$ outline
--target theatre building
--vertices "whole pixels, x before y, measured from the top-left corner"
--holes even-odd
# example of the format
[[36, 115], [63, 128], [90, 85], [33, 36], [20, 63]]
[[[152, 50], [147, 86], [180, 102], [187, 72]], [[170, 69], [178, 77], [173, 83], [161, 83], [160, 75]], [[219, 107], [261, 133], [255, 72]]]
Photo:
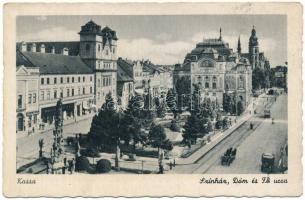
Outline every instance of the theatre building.
[[[224, 94], [225, 95], [229, 95], [242, 102], [244, 106], [248, 106], [251, 100], [252, 88], [252, 71], [250, 63], [248, 59], [241, 56], [240, 49], [238, 52], [234, 52], [222, 38], [221, 29], [219, 38], [204, 39], [202, 42], [197, 43], [195, 48], [189, 53], [186, 56], [183, 64], [175, 66], [173, 82], [176, 87], [178, 82], [184, 82], [191, 92], [190, 95], [193, 93], [194, 85], [198, 85], [201, 93], [202, 98], [208, 98], [213, 101], [217, 101], [222, 108]], [[240, 42], [238, 38], [238, 45], [240, 48]]]

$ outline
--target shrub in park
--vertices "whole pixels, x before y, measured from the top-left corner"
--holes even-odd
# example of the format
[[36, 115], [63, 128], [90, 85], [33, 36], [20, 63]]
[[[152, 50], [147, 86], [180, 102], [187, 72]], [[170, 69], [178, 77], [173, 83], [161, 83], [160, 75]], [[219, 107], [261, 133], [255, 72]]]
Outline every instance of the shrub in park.
[[99, 173], [109, 173], [107, 172], [111, 171], [111, 162], [109, 160], [105, 159], [102, 159], [98, 161], [96, 165], [96, 172]]
[[75, 171], [84, 171], [88, 170], [90, 165], [89, 166], [89, 162], [88, 158], [84, 157], [85, 156], [81, 156], [76, 158], [75, 167]]
[[171, 121], [170, 130], [177, 132], [180, 132], [181, 127], [180, 127], [179, 123], [175, 120], [173, 120]]

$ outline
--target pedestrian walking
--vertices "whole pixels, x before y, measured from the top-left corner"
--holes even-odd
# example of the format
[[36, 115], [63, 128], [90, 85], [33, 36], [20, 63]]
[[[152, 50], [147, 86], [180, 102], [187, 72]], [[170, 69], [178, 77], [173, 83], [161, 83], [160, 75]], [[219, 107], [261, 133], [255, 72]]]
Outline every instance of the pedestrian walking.
[[66, 169], [64, 165], [62, 168], [62, 174], [65, 174], [65, 169]]
[[171, 161], [170, 160], [169, 167], [170, 165], [170, 170], [172, 170], [173, 165]]
[[175, 162], [175, 158], [173, 162], [173, 167], [175, 167], [176, 163]]
[[75, 159], [73, 157], [71, 164], [72, 163], [71, 168], [72, 174], [74, 172], [75, 166]]
[[69, 160], [68, 163], [68, 170], [70, 173], [71, 175], [72, 173], [72, 160]]
[[64, 162], [64, 166], [68, 165], [67, 164], [67, 159], [68, 158], [64, 157], [63, 162]]

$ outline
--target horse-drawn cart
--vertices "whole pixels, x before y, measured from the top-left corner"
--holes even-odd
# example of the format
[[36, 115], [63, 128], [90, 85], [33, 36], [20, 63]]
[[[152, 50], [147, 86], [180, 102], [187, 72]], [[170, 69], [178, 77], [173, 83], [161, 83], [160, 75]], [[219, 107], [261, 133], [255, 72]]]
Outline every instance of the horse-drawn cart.
[[237, 150], [236, 148], [234, 149], [231, 148], [227, 149], [227, 150], [221, 158], [221, 164], [224, 165], [230, 166], [230, 165], [235, 159]]

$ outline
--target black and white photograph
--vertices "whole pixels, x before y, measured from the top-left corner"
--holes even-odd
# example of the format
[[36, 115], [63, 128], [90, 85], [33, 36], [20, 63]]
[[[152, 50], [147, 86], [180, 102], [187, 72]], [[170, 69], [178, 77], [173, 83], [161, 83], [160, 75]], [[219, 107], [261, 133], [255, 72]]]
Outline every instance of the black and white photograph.
[[40, 15], [38, 16], [17, 16], [16, 22], [16, 173], [23, 174], [113, 174], [288, 174], [288, 121], [287, 103], [289, 93], [287, 81], [289, 64], [287, 60], [287, 15], [118, 15], [82, 15], [76, 16]]
[[8, 3], [3, 6], [3, 64], [3, 194], [7, 197], [126, 197], [270, 197], [295, 197], [303, 193], [302, 150], [302, 97], [303, 93], [302, 78], [302, 50], [303, 6], [298, 3], [177, 3], [75, 3]]

